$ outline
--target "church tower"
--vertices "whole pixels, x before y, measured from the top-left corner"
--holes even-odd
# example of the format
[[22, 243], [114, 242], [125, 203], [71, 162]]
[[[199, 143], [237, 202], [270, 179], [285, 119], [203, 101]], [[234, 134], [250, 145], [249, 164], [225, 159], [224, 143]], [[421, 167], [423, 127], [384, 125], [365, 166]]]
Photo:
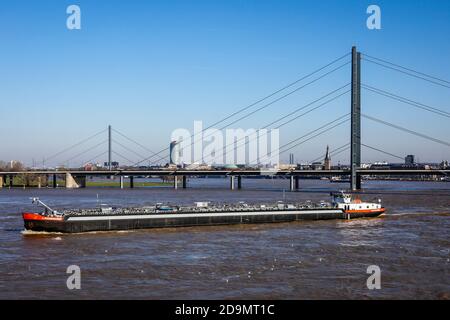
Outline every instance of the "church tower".
[[325, 158], [324, 159], [324, 170], [331, 170], [331, 158], [329, 154], [329, 146], [327, 145]]

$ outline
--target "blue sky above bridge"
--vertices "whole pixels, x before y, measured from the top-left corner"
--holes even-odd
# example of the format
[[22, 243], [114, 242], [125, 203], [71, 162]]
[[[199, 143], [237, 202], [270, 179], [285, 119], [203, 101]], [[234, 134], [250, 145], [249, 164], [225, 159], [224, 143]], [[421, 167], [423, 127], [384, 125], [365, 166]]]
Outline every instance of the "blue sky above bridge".
[[[445, 1], [217, 1], [2, 1], [0, 5], [0, 100], [1, 124], [0, 159], [42, 163], [42, 159], [110, 125], [154, 151], [168, 146], [171, 132], [178, 127], [192, 130], [193, 120], [201, 120], [208, 125], [276, 90], [351, 50], [353, 44], [362, 52], [397, 63], [450, 81], [450, 2]], [[446, 141], [450, 140], [448, 119], [363, 91], [362, 96], [362, 112]], [[450, 112], [450, 89], [403, 75], [362, 61], [362, 82]], [[362, 142], [398, 155], [415, 154], [419, 161], [439, 161], [450, 158], [450, 148], [363, 119]], [[350, 81], [350, 66], [346, 67], [232, 127], [258, 128]], [[350, 111], [350, 99], [347, 95], [281, 129], [281, 145]], [[348, 123], [292, 150], [297, 161], [312, 160], [324, 153], [327, 143], [332, 150], [350, 141]], [[81, 7], [81, 30], [67, 30], [66, 25], [66, 7], [75, 3]], [[381, 7], [382, 30], [369, 30], [366, 26], [367, 8], [372, 3]], [[396, 162], [400, 160], [363, 148], [363, 162], [385, 160]], [[55, 159], [51, 164], [56, 165], [84, 150], [80, 148]], [[348, 163], [348, 151], [333, 158], [333, 162]], [[117, 151], [134, 160], [139, 158], [116, 145]], [[88, 148], [107, 138], [106, 134], [83, 147]], [[90, 159], [87, 155], [73, 160], [72, 165]], [[107, 148], [105, 143], [89, 155], [94, 155]], [[141, 154], [148, 155], [147, 151], [129, 145]], [[288, 154], [283, 154], [280, 159], [288, 161]]]

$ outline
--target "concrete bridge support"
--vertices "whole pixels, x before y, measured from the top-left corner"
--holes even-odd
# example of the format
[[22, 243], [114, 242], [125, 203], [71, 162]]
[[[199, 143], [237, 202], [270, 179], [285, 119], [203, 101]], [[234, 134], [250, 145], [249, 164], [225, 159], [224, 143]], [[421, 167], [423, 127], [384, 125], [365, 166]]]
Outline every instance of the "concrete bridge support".
[[290, 191], [295, 191], [295, 183], [294, 176], [290, 176]]
[[65, 186], [67, 188], [85, 188], [86, 186], [86, 176], [73, 176], [72, 174], [68, 173], [66, 173]]
[[129, 180], [130, 178], [130, 188], [134, 188], [134, 177], [130, 175]]
[[52, 183], [52, 187], [55, 188], [57, 187], [57, 178], [56, 174], [53, 174]]
[[185, 189], [187, 188], [187, 176], [182, 176], [182, 188]]
[[239, 191], [242, 187], [242, 176], [237, 176], [237, 183], [238, 181], [237, 186], [237, 187]]
[[230, 176], [230, 188], [231, 190], [235, 190], [235, 176]]
[[120, 189], [123, 189], [124, 187], [124, 177], [122, 176], [120, 176]]
[[3, 188], [4, 184], [4, 176], [1, 175], [0, 178], [0, 188]]
[[174, 180], [173, 181], [174, 185], [174, 189], [178, 189], [178, 176], [174, 176]]
[[14, 184], [13, 186], [13, 178], [14, 178], [11, 174], [9, 177], [9, 187], [12, 188], [13, 188]]
[[290, 176], [290, 191], [297, 191], [299, 188], [299, 177], [297, 176]]

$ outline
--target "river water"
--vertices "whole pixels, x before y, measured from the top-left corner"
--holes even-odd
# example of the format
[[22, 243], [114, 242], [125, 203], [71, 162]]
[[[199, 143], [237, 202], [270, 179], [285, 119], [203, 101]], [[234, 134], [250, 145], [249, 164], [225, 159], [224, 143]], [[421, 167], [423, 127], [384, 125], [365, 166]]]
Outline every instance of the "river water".
[[[348, 184], [336, 184], [318, 180], [301, 180], [301, 192], [287, 192], [288, 180], [269, 180], [243, 179], [243, 190], [228, 191], [228, 181], [224, 179], [191, 179], [186, 190], [163, 187], [140, 188], [121, 190], [117, 188], [90, 188], [74, 190], [58, 189], [0, 189], [0, 299], [288, 299], [450, 299], [450, 184], [443, 182], [425, 182], [375, 181], [365, 182], [362, 198], [368, 200], [380, 197], [388, 210], [387, 214], [378, 218], [344, 221], [320, 221], [257, 225], [158, 229], [123, 232], [104, 232], [66, 235], [24, 232], [20, 211], [36, 209], [30, 204], [29, 196], [38, 196], [54, 208], [93, 207], [101, 202], [117, 206], [136, 206], [167, 202], [174, 204], [190, 204], [196, 201], [230, 202], [245, 201], [251, 203], [279, 201], [329, 200], [329, 192], [345, 188]], [[69, 290], [65, 284], [68, 276], [66, 272], [68, 265], [78, 265], [81, 270], [81, 290]], [[368, 290], [366, 283], [368, 276], [367, 267], [375, 264], [381, 269], [381, 290]]]

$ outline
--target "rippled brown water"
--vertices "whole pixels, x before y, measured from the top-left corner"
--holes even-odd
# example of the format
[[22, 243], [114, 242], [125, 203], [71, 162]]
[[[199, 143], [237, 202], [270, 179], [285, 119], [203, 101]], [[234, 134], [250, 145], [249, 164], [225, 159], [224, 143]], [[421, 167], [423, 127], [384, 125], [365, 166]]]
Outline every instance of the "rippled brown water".
[[[127, 232], [106, 232], [70, 235], [24, 233], [20, 212], [31, 207], [28, 197], [37, 196], [58, 208], [96, 206], [98, 193], [100, 202], [119, 206], [152, 204], [156, 202], [187, 203], [206, 200], [225, 202], [243, 201], [254, 202], [283, 200], [289, 201], [316, 200], [327, 200], [329, 191], [348, 186], [319, 181], [302, 181], [302, 192], [282, 192], [289, 185], [287, 181], [244, 180], [243, 191], [227, 191], [225, 180], [210, 179], [190, 182], [188, 190], [173, 190], [169, 188], [147, 188], [128, 190], [109, 189], [51, 190], [0, 190], [0, 298], [71, 299], [77, 298], [114, 299], [122, 298], [155, 299], [348, 299], [398, 299], [403, 298], [450, 299], [450, 185], [445, 183], [391, 182], [366, 182], [363, 199], [381, 197], [389, 212], [384, 217], [347, 221], [323, 221], [260, 225], [208, 227], [148, 230]], [[82, 290], [68, 290], [66, 286], [66, 268], [73, 264], [80, 266]], [[369, 291], [366, 286], [368, 265], [378, 265], [381, 269], [382, 289]]]

